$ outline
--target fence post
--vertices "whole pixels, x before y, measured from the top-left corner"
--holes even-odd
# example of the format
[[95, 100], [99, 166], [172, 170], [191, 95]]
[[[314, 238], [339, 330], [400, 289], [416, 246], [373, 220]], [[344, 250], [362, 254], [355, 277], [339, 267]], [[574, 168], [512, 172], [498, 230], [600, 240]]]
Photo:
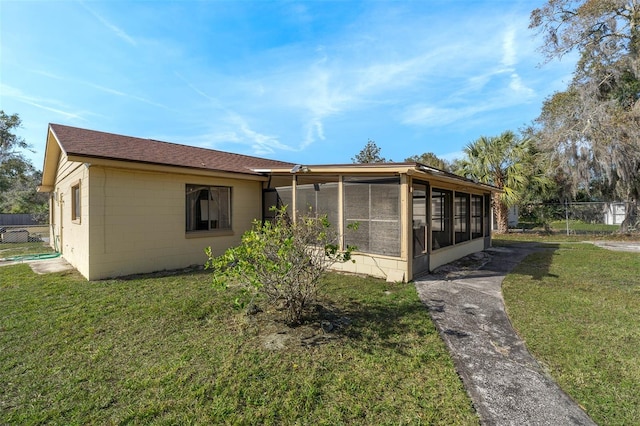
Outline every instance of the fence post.
[[565, 200], [565, 211], [566, 229], [566, 234], [567, 236], [570, 235], [569, 224], [569, 215], [568, 206], [568, 202], [569, 201]]

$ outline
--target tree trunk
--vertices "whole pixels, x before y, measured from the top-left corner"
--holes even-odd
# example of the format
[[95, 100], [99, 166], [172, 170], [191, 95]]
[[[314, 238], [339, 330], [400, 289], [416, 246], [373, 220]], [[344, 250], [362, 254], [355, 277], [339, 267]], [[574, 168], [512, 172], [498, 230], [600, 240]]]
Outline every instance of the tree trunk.
[[502, 202], [500, 193], [494, 193], [492, 201], [494, 213], [496, 218], [497, 228], [495, 232], [499, 234], [504, 234], [508, 233], [508, 208], [506, 204]]
[[639, 209], [637, 200], [632, 200], [626, 203], [626, 211], [625, 218], [621, 225], [620, 232], [625, 233], [630, 232], [636, 232], [639, 230], [636, 228], [638, 221], [638, 213]]

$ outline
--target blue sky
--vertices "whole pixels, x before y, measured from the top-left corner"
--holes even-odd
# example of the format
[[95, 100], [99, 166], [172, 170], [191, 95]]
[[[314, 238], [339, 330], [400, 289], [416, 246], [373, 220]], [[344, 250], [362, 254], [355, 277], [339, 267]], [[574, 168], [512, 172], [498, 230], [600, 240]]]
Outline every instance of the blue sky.
[[456, 158], [465, 145], [481, 136], [493, 136], [510, 129], [516, 131], [538, 116], [543, 99], [568, 84], [574, 64], [570, 59], [539, 66], [544, 59], [536, 50], [540, 42], [528, 27], [529, 13], [543, 1], [492, 0], [478, 1], [139, 1], [0, 1], [0, 108], [9, 114], [18, 113], [24, 122], [19, 132], [36, 151], [27, 155], [38, 169], [42, 167], [47, 124], [51, 122], [133, 136], [156, 139], [305, 164], [348, 163], [372, 138], [385, 158], [401, 162], [408, 156], [431, 152], [446, 160]]

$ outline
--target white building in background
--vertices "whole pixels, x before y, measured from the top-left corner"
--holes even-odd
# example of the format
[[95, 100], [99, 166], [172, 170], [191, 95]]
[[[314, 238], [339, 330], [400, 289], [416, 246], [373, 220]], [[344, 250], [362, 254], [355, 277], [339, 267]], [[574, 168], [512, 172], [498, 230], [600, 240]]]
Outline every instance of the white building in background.
[[625, 203], [621, 202], [615, 202], [613, 203], [605, 203], [604, 208], [604, 223], [608, 225], [621, 225], [624, 220], [626, 216], [626, 207]]

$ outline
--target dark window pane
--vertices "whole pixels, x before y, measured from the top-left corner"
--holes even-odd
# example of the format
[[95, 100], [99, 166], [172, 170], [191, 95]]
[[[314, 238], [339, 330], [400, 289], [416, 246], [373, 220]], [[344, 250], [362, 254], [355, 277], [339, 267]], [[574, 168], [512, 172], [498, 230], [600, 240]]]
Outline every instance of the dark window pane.
[[186, 185], [186, 231], [210, 230], [219, 229], [231, 229], [231, 188], [227, 187], [192, 185]]

